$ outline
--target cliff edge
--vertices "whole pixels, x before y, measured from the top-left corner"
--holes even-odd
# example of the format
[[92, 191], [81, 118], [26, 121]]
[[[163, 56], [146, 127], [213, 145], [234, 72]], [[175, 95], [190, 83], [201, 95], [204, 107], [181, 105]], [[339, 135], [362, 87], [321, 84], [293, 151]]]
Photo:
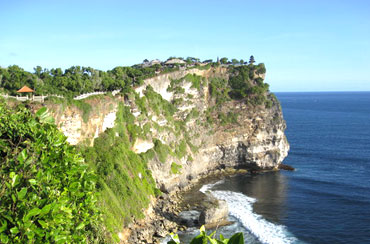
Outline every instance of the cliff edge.
[[[130, 92], [112, 97], [89, 98], [83, 101], [91, 107], [87, 114], [76, 106], [62, 106], [51, 103], [46, 104], [56, 119], [56, 123], [68, 138], [70, 143], [86, 147], [85, 154], [89, 162], [101, 177], [102, 205], [111, 216], [113, 225], [124, 225], [113, 228], [121, 239], [127, 238], [121, 230], [136, 218], [144, 217], [140, 209], [151, 201], [154, 207], [154, 198], [148, 196], [139, 197], [144, 203], [128, 214], [126, 210], [133, 207], [124, 201], [133, 201], [133, 194], [140, 194], [140, 187], [146, 187], [145, 194], [161, 194], [146, 185], [159, 188], [161, 192], [166, 194], [182, 189], [200, 178], [214, 171], [230, 167], [247, 169], [253, 171], [261, 169], [276, 169], [287, 155], [289, 147], [284, 131], [286, 126], [279, 103], [275, 96], [268, 91], [268, 85], [264, 83], [265, 73], [264, 64], [233, 67], [220, 66], [203, 69], [184, 69], [144, 80], [143, 85], [136, 87]], [[110, 158], [126, 155], [108, 167]], [[111, 180], [115, 177], [124, 177], [119, 181]], [[118, 186], [127, 188], [122, 194]], [[133, 185], [124, 185], [129, 178]], [[115, 154], [116, 148], [121, 148], [122, 152]], [[139, 162], [134, 165], [133, 158]], [[122, 207], [122, 211], [115, 210]], [[101, 152], [106, 152], [105, 157]]]

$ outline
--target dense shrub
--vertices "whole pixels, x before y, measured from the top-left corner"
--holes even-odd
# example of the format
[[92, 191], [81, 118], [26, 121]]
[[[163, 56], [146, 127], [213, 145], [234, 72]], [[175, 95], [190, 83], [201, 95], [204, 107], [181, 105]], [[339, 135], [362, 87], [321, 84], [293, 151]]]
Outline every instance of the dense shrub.
[[158, 158], [161, 161], [159, 162], [165, 163], [167, 159], [167, 157], [171, 151], [170, 147], [167, 145], [162, 143], [160, 140], [156, 139], [152, 142], [154, 142], [154, 149], [157, 154]]
[[266, 73], [266, 69], [264, 63], [261, 63], [257, 65], [256, 68], [256, 73], [259, 74], [264, 74]]
[[231, 90], [229, 94], [231, 98], [239, 100], [244, 99], [247, 104], [258, 105], [262, 105], [263, 103], [267, 107], [271, 106], [271, 103], [266, 100], [270, 99], [267, 97], [269, 90], [269, 85], [263, 82], [263, 78], [256, 76], [256, 74], [261, 74], [266, 72], [264, 64], [258, 64], [257, 66], [250, 64], [247, 66], [229, 67], [230, 76], [229, 83]]
[[[228, 239], [229, 238], [225, 238], [222, 234], [218, 238], [214, 238], [216, 231], [208, 235], [206, 232], [204, 225], [200, 229], [200, 234], [192, 239], [190, 243], [191, 244], [209, 244], [207, 243], [216, 244], [244, 244], [244, 237], [243, 233], [236, 233]], [[180, 241], [178, 235], [172, 234], [171, 235], [171, 239], [173, 240], [168, 241], [167, 244], [180, 244]]]
[[219, 78], [210, 78], [209, 85], [209, 90], [211, 97], [215, 98], [216, 104], [218, 106], [222, 105], [225, 102], [230, 100], [229, 91], [230, 93], [230, 87], [229, 89], [227, 80]]
[[232, 90], [229, 92], [231, 98], [236, 99], [241, 99], [247, 97], [247, 96], [250, 92], [252, 85], [250, 81], [250, 74], [251, 72], [249, 66], [241, 66], [237, 67], [234, 67], [230, 69], [231, 76], [230, 76], [229, 80], [229, 84]]
[[32, 115], [28, 109], [21, 107], [10, 109], [0, 102], [0, 155], [2, 161], [0, 165], [0, 243], [81, 243], [92, 242], [97, 239], [98, 229], [99, 213], [97, 212], [95, 190], [95, 176], [88, 170], [88, 166], [83, 163], [83, 158], [66, 142], [66, 138], [55, 126], [52, 119], [47, 116], [45, 107], [37, 112], [36, 116]]
[[200, 89], [204, 82], [204, 78], [201, 76], [199, 76], [195, 74], [188, 74], [183, 78], [187, 81], [192, 83], [192, 86], [191, 87], [196, 89], [199, 90], [200, 90]]
[[187, 145], [185, 140], [181, 140], [178, 146], [175, 151], [176, 157], [179, 159], [184, 158], [182, 157], [186, 156], [187, 149]]
[[[28, 72], [16, 65], [12, 65], [7, 68], [0, 68], [0, 87], [4, 88], [5, 92], [14, 95], [18, 89], [25, 85], [36, 89], [35, 94], [61, 94], [67, 97], [72, 97], [79, 94], [97, 91], [112, 91], [118, 89], [122, 89], [126, 91], [135, 86], [142, 85], [144, 79], [156, 76], [155, 71], [159, 68], [155, 66], [149, 67], [134, 66], [132, 67], [117, 67], [106, 72], [89, 67], [73, 66], [63, 71], [59, 68], [48, 70], [38, 66], [34, 69], [34, 73]], [[162, 73], [166, 73], [178, 70], [177, 66], [174, 68], [162, 67]]]
[[163, 114], [167, 119], [171, 119], [173, 115], [176, 111], [176, 107], [173, 104], [162, 98], [162, 96], [154, 91], [152, 87], [149, 84], [144, 92], [146, 99], [149, 101], [147, 105], [158, 115]]

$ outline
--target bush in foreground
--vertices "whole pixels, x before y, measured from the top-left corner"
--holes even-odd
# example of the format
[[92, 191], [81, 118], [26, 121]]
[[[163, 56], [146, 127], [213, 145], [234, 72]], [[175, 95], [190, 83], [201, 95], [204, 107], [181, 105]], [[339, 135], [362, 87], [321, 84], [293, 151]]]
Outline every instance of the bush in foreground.
[[[244, 244], [244, 238], [243, 233], [236, 233], [228, 239], [223, 237], [223, 235], [220, 235], [219, 239], [213, 238], [214, 234], [215, 235], [216, 231], [209, 235], [208, 236], [203, 225], [200, 229], [200, 234], [192, 239], [190, 243], [191, 244], [205, 244], [209, 243], [214, 244]], [[171, 236], [172, 240], [168, 241], [167, 244], [180, 244], [180, 241], [178, 235], [171, 234]]]
[[1, 159], [0, 170], [0, 243], [91, 243], [97, 241], [99, 214], [96, 207], [95, 186], [95, 179], [83, 162], [83, 158], [66, 142], [66, 138], [55, 126], [51, 117], [48, 118], [45, 107], [37, 112], [36, 116], [32, 115], [27, 108], [21, 107], [10, 109], [0, 101], [0, 155]]

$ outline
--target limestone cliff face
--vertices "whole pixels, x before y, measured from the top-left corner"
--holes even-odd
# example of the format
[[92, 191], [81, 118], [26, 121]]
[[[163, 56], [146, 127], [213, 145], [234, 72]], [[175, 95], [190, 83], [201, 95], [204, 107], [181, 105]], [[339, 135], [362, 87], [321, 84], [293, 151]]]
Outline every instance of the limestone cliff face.
[[[59, 127], [67, 137], [71, 144], [81, 143], [88, 139], [91, 144], [96, 137], [107, 128], [113, 127], [119, 102], [124, 102], [125, 106], [130, 106], [131, 111], [135, 118], [135, 123], [142, 128], [150, 124], [150, 132], [143, 138], [138, 137], [132, 145], [132, 150], [137, 153], [143, 153], [154, 148], [154, 140], [158, 139], [164, 144], [169, 145], [174, 153], [181, 140], [186, 142], [186, 152], [182, 158], [177, 157], [173, 154], [168, 156], [165, 162], [161, 162], [157, 156], [150, 160], [148, 165], [159, 188], [164, 191], [171, 191], [186, 186], [192, 181], [209, 172], [226, 167], [237, 167], [251, 169], [276, 169], [287, 155], [289, 147], [284, 131], [286, 127], [278, 101], [271, 95], [272, 106], [267, 108], [263, 105], [248, 105], [243, 101], [230, 100], [217, 107], [214, 99], [210, 94], [209, 83], [214, 79], [227, 80], [229, 75], [225, 66], [206, 70], [182, 70], [168, 74], [161, 75], [145, 80], [144, 85], [135, 89], [139, 96], [145, 96], [145, 91], [149, 85], [166, 100], [176, 105], [176, 111], [171, 119], [150, 109], [145, 114], [135, 103], [135, 98], [129, 97], [124, 100], [119, 96], [104, 99], [100, 98], [86, 101], [91, 104], [93, 109], [90, 113], [88, 120], [84, 122], [82, 112], [75, 108], [69, 107], [64, 110], [56, 106], [50, 107]], [[201, 78], [201, 85], [197, 87], [184, 77], [192, 74]], [[228, 123], [220, 123], [218, 117], [221, 113], [227, 117], [234, 115], [238, 119]], [[177, 86], [181, 92], [177, 92], [168, 88], [174, 84], [173, 80], [177, 80]], [[175, 164], [180, 166], [179, 172], [173, 172], [170, 167]], [[209, 122], [211, 117], [215, 122]], [[178, 128], [179, 122], [183, 127]], [[264, 74], [257, 77], [264, 78]]]
[[104, 99], [98, 98], [93, 98], [86, 101], [91, 107], [89, 111], [81, 111], [78, 107], [71, 105], [69, 106], [57, 104], [46, 104], [51, 114], [55, 119], [57, 125], [67, 138], [67, 140], [70, 144], [75, 145], [85, 142], [92, 146], [94, 139], [98, 137], [100, 133], [104, 131], [108, 128], [112, 128], [115, 124], [116, 114], [119, 101], [123, 101], [123, 98], [118, 96], [113, 99], [109, 97], [105, 97]]
[[[216, 116], [220, 113], [226, 114], [231, 111], [238, 116], [237, 122], [224, 125], [217, 123], [210, 127], [205, 117], [205, 112], [215, 105], [209, 95], [208, 85], [204, 85], [202, 89], [196, 90], [185, 80], [179, 85], [185, 90], [185, 95], [177, 95], [170, 93], [161, 86], [161, 79], [147, 80], [146, 85], [150, 85], [168, 101], [173, 101], [180, 96], [184, 101], [179, 105], [174, 117], [180, 119], [186, 118], [190, 111], [195, 109], [199, 111], [200, 116], [187, 121], [185, 128], [187, 136], [191, 138], [191, 143], [198, 149], [192, 151], [188, 146], [188, 152], [194, 160], [183, 158], [177, 162], [173, 156], [169, 158], [166, 165], [156, 160], [152, 160], [149, 165], [158, 184], [162, 190], [168, 191], [185, 186], [191, 181], [209, 172], [227, 167], [245, 168], [254, 170], [261, 169], [276, 169], [288, 154], [289, 146], [284, 131], [286, 126], [279, 103], [275, 98], [270, 98], [274, 101], [270, 109], [262, 106], [246, 105], [244, 101], [228, 101], [213, 112]], [[203, 76], [208, 83], [213, 78], [219, 78], [228, 79], [226, 67], [187, 73]], [[168, 131], [163, 132], [155, 131], [154, 136], [160, 138], [169, 145], [182, 138]], [[181, 174], [171, 174], [170, 164], [173, 160], [182, 166]], [[192, 94], [192, 99], [185, 99], [186, 94]], [[165, 77], [165, 81], [169, 85], [170, 78]], [[183, 73], [175, 78], [187, 75]], [[258, 77], [264, 78], [264, 74]]]

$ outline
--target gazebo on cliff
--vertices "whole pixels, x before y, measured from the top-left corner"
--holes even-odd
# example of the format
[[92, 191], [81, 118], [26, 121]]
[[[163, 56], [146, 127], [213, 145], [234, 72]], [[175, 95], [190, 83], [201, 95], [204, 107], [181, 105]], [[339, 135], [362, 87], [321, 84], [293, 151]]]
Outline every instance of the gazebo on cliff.
[[27, 86], [23, 86], [22, 88], [17, 91], [17, 93], [25, 93], [26, 96], [24, 97], [17, 97], [17, 100], [24, 101], [29, 100], [27, 99], [31, 99], [28, 97], [28, 93], [31, 93], [35, 91]]
[[35, 91], [33, 90], [27, 86], [24, 86], [16, 92], [21, 93], [31, 93]]

